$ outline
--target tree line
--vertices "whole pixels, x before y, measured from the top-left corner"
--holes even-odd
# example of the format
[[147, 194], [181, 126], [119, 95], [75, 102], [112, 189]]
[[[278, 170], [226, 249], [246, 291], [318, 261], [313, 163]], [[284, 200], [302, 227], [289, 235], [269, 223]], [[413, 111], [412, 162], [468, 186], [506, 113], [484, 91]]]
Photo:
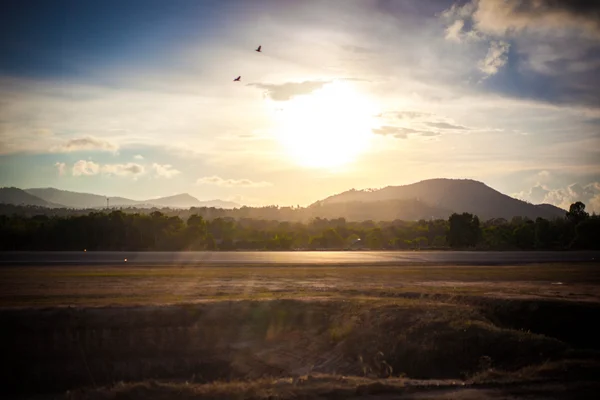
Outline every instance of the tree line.
[[600, 217], [586, 213], [584, 203], [579, 202], [572, 204], [565, 217], [552, 220], [540, 218], [534, 220], [518, 217], [509, 220], [495, 219], [481, 222], [477, 216], [468, 213], [453, 214], [447, 219], [408, 221], [372, 221], [352, 222], [342, 218], [331, 219], [315, 218], [308, 223], [260, 219], [220, 217], [210, 218], [197, 214], [192, 214], [184, 218], [159, 211], [148, 213], [127, 213], [120, 210], [89, 212], [85, 214], [57, 215], [28, 215], [24, 212], [0, 216], [0, 250], [27, 250], [122, 251], [283, 250], [361, 249], [380, 250], [442, 249], [529, 250], [600, 249]]

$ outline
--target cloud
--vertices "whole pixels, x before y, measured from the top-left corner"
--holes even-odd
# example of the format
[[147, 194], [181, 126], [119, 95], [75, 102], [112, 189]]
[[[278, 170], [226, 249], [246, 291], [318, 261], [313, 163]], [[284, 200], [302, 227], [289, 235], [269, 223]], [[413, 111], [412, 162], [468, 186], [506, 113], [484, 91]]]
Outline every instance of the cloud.
[[600, 212], [600, 208], [596, 208], [600, 199], [600, 182], [594, 182], [586, 185], [582, 185], [578, 183], [574, 183], [563, 189], [550, 190], [548, 194], [544, 197], [544, 202], [557, 205], [567, 210], [571, 204], [577, 201], [581, 201], [588, 206], [589, 211], [593, 211]]
[[436, 128], [442, 129], [459, 130], [468, 130], [470, 129], [464, 126], [452, 124], [445, 122], [426, 122], [426, 125]]
[[534, 204], [539, 204], [544, 203], [546, 196], [550, 191], [542, 185], [538, 184], [528, 190], [513, 194], [513, 197], [524, 200], [528, 201]]
[[430, 116], [433, 114], [429, 113], [412, 111], [400, 111], [392, 113], [398, 118], [401, 119], [416, 119]]
[[555, 34], [559, 31], [570, 30], [577, 30], [584, 34], [596, 37], [600, 37], [600, 3], [586, 0], [570, 0], [566, 1], [548, 0], [525, 1], [519, 0], [480, 0], [472, 3], [476, 5], [473, 16], [477, 29], [490, 34], [499, 35], [526, 30]]
[[133, 158], [137, 160], [143, 160], [144, 158], [142, 155], [138, 154], [139, 155], [135, 155]]
[[583, 0], [568, 1], [550, 0], [472, 0], [462, 5], [456, 4], [441, 14], [446, 23], [446, 39], [465, 42], [467, 37], [489, 42], [488, 54], [476, 65], [488, 76], [496, 74], [508, 61], [508, 42], [515, 50], [511, 53], [512, 65], [504, 81], [498, 82], [496, 90], [514, 95], [540, 98], [545, 101], [573, 104], [578, 103], [598, 107], [600, 96], [596, 90], [600, 80], [600, 3]]
[[41, 129], [34, 129], [32, 132], [33, 135], [41, 137], [48, 137], [53, 135], [53, 134], [52, 130], [48, 129], [43, 129], [43, 128]]
[[273, 185], [269, 182], [262, 181], [260, 182], [255, 182], [248, 179], [224, 179], [218, 176], [213, 176], [207, 177], [200, 178], [195, 182], [200, 185], [212, 185], [224, 187], [266, 187]]
[[101, 167], [101, 172], [105, 174], [111, 175], [122, 176], [131, 176], [135, 178], [144, 173], [146, 168], [142, 165], [134, 163], [127, 163], [125, 164], [106, 164]]
[[66, 171], [66, 164], [63, 162], [56, 162], [54, 165], [58, 170], [59, 175], [61, 176], [65, 175]]
[[71, 152], [87, 150], [106, 151], [112, 152], [117, 151], [119, 147], [115, 144], [108, 141], [103, 140], [88, 136], [88, 137], [70, 139], [65, 143], [59, 146], [54, 147], [52, 150], [56, 152]]
[[155, 163], [152, 164], [152, 169], [154, 170], [157, 177], [161, 177], [169, 179], [181, 173], [182, 172], [174, 168], [169, 164], [165, 164], [163, 165]]
[[89, 161], [83, 160], [79, 160], [73, 165], [72, 172], [73, 176], [89, 176], [98, 174], [100, 172], [100, 168], [99, 164]]
[[371, 54], [375, 52], [374, 50], [366, 47], [353, 45], [344, 45], [340, 46], [342, 49], [351, 53], [364, 54]]
[[287, 101], [297, 96], [309, 94], [319, 89], [332, 81], [305, 81], [300, 83], [293, 82], [289, 82], [282, 84], [269, 84], [255, 83], [247, 85], [249, 86], [254, 86], [266, 90], [266, 94], [273, 100], [278, 101]]
[[462, 37], [461, 33], [464, 26], [464, 21], [460, 19], [454, 21], [451, 25], [447, 27], [446, 32], [445, 39], [457, 42], [461, 42], [462, 41]]
[[[387, 111], [376, 116], [384, 120], [382, 127], [372, 129], [373, 133], [379, 135], [392, 135], [398, 138], [404, 139], [408, 138], [408, 135], [429, 137], [436, 136], [453, 131], [464, 131], [472, 129], [465, 126], [452, 123], [448, 118], [441, 117], [431, 113], [415, 111]], [[411, 127], [409, 128], [396, 125], [398, 120], [407, 121], [399, 124], [407, 124]]]
[[[442, 17], [453, 22], [449, 26], [446, 31], [446, 36], [453, 40], [460, 32], [464, 24], [464, 20], [472, 20], [473, 31], [478, 31], [487, 35], [502, 36], [519, 33], [526, 30], [532, 32], [560, 35], [560, 31], [571, 30], [576, 30], [586, 35], [597, 38], [600, 36], [600, 5], [596, 2], [585, 0], [525, 0], [473, 0], [462, 5], [455, 4], [449, 9], [442, 13]], [[455, 23], [462, 20], [462, 25]]]
[[384, 126], [375, 129], [371, 129], [374, 134], [386, 136], [388, 135], [392, 135], [397, 138], [405, 139], [407, 138], [407, 134], [408, 133], [404, 132], [404, 128], [395, 127], [391, 126]]
[[440, 133], [435, 131], [422, 130], [418, 130], [410, 128], [391, 126], [383, 126], [376, 129], [372, 129], [373, 134], [381, 135], [385, 136], [390, 135], [400, 139], [407, 139], [409, 134], [417, 136], [426, 136], [428, 137], [440, 135]]
[[496, 74], [500, 68], [501, 68], [507, 63], [508, 59], [508, 53], [510, 48], [510, 44], [504, 41], [491, 41], [486, 57], [478, 63], [478, 68], [484, 73], [488, 76]]
[[[121, 176], [129, 176], [135, 178], [145, 173], [145, 167], [142, 165], [134, 163], [118, 164], [107, 164], [101, 165], [92, 161], [80, 160], [75, 162], [72, 168], [72, 176], [91, 176], [100, 174], [100, 173], [108, 175]], [[55, 166], [60, 169], [65, 167], [65, 163], [56, 163]]]
[[566, 187], [557, 189], [551, 189], [545, 185], [539, 184], [534, 186], [528, 190], [516, 194], [515, 197], [530, 201], [535, 204], [547, 203], [555, 205], [564, 209], [568, 210], [571, 204], [580, 201], [586, 204], [587, 211], [600, 213], [600, 182], [594, 182], [584, 185], [577, 183], [571, 184]]

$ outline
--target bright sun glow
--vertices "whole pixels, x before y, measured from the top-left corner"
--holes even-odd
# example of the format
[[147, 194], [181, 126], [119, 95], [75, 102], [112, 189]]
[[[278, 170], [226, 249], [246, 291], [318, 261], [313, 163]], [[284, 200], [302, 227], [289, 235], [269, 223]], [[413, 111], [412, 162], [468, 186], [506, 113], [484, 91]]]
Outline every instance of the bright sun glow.
[[333, 82], [316, 91], [309, 95], [299, 96], [289, 101], [276, 113], [278, 121], [278, 138], [296, 162], [303, 166], [319, 168], [330, 168], [337, 167], [350, 163], [361, 153], [367, 150], [372, 136], [371, 129], [373, 125], [374, 105], [368, 98], [357, 91], [349, 84], [345, 82]]

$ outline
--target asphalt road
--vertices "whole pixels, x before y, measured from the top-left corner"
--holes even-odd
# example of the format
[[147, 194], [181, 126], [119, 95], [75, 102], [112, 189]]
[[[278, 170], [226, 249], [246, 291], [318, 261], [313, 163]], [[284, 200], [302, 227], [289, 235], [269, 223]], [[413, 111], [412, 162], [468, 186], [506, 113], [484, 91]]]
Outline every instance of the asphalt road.
[[238, 265], [242, 264], [253, 265], [320, 265], [416, 265], [503, 265], [531, 263], [580, 262], [600, 261], [600, 251], [564, 252], [541, 252], [537, 251], [521, 252], [421, 251], [388, 251], [292, 252], [103, 252], [0, 252], [0, 265], [111, 265], [124, 263], [138, 265], [158, 264], [163, 265]]

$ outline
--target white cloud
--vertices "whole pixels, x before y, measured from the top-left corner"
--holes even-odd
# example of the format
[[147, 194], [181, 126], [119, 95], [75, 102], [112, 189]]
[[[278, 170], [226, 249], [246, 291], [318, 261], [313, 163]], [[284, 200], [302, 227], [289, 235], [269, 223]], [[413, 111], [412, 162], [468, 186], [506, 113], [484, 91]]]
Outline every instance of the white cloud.
[[418, 130], [410, 128], [394, 126], [390, 126], [384, 125], [379, 128], [373, 129], [372, 128], [372, 132], [377, 135], [388, 136], [392, 136], [399, 139], [407, 139], [409, 134], [414, 137], [419, 136], [428, 137], [437, 136], [441, 134], [439, 131], [433, 130]]
[[143, 160], [144, 158], [142, 155], [138, 154], [139, 155], [135, 155], [134, 158], [134, 159], [139, 160]]
[[507, 63], [508, 59], [508, 53], [510, 48], [510, 44], [504, 41], [491, 41], [486, 57], [478, 63], [478, 68], [488, 76], [496, 74], [500, 68], [501, 68]]
[[545, 185], [539, 184], [526, 191], [515, 194], [515, 197], [537, 204], [546, 203], [555, 205], [564, 209], [568, 210], [571, 204], [580, 201], [586, 204], [586, 211], [600, 213], [600, 182], [593, 182], [586, 185], [575, 183], [563, 188], [551, 189]]
[[462, 40], [461, 34], [464, 26], [464, 21], [462, 20], [457, 20], [452, 23], [452, 24], [448, 26], [446, 30], [446, 34], [445, 39], [457, 42], [461, 42]]
[[32, 132], [32, 134], [37, 136], [44, 137], [52, 136], [53, 134], [53, 132], [51, 130], [42, 128], [40, 129], [34, 129]]
[[165, 164], [163, 165], [155, 163], [153, 163], [152, 168], [155, 172], [157, 177], [161, 177], [169, 179], [181, 173], [182, 172], [174, 168], [169, 164]]
[[54, 165], [58, 170], [59, 175], [61, 176], [65, 175], [66, 171], [66, 164], [63, 162], [56, 162]]
[[[464, 42], [468, 39], [485, 40], [491, 43], [500, 40], [514, 42], [517, 50], [522, 56], [519, 61], [520, 65], [541, 74], [562, 76], [557, 84], [565, 90], [565, 85], [573, 80], [573, 93], [583, 98], [580, 87], [589, 84], [600, 65], [597, 49], [600, 42], [600, 6], [597, 2], [542, 0], [529, 1], [517, 0], [472, 0], [462, 6], [454, 5], [441, 14], [446, 24], [445, 36], [447, 40]], [[480, 63], [480, 67], [488, 76], [494, 74], [504, 64], [502, 56], [496, 57], [489, 53], [487, 58]], [[597, 98], [592, 95], [588, 101], [597, 104]], [[580, 75], [586, 71], [589, 75]]]
[[472, 0], [461, 6], [455, 4], [449, 9], [441, 13], [442, 17], [450, 21], [471, 19], [476, 30], [488, 35], [501, 36], [519, 33], [526, 30], [534, 32], [560, 36], [564, 31], [575, 30], [585, 35], [598, 38], [600, 31], [600, 24], [597, 19], [599, 7], [590, 2], [586, 6], [583, 2], [546, 0], [525, 1], [521, 0]]
[[262, 181], [258, 182], [255, 182], [248, 179], [224, 179], [218, 176], [213, 176], [207, 177], [200, 178], [195, 182], [200, 185], [212, 185], [224, 187], [266, 187], [273, 185], [269, 182]]
[[100, 172], [100, 168], [99, 164], [89, 161], [83, 160], [79, 160], [73, 165], [72, 172], [73, 176], [83, 176], [81, 175], [89, 176], [98, 174]]
[[600, 33], [600, 24], [597, 19], [599, 7], [591, 2], [586, 6], [580, 1], [566, 1], [544, 0], [527, 1], [517, 0], [480, 0], [472, 2], [474, 9], [473, 18], [478, 29], [490, 34], [501, 35], [511, 32], [517, 32], [527, 30], [535, 31], [546, 34], [556, 34], [560, 35], [560, 31], [577, 30], [585, 34], [597, 37]]
[[136, 178], [141, 175], [145, 172], [145, 167], [142, 165], [134, 163], [128, 163], [124, 164], [106, 164], [101, 167], [101, 172], [105, 174], [111, 175], [122, 176], [130, 176]]
[[266, 90], [266, 94], [273, 100], [278, 101], [287, 101], [297, 96], [309, 94], [318, 89], [331, 82], [329, 81], [306, 81], [302, 82], [288, 82], [281, 84], [267, 84], [259, 83], [249, 84], [249, 86], [254, 86]]
[[[100, 173], [108, 175], [121, 176], [128, 176], [136, 178], [145, 172], [145, 167], [142, 165], [134, 163], [118, 164], [107, 164], [101, 165], [92, 161], [80, 160], [75, 162], [72, 169], [73, 176], [91, 176], [100, 174]], [[65, 163], [57, 163], [56, 165], [60, 172], [61, 168], [65, 168]]]
[[90, 150], [116, 152], [119, 148], [119, 146], [115, 144], [105, 140], [103, 140], [88, 136], [88, 137], [70, 139], [63, 144], [52, 148], [52, 151], [59, 152], [70, 152]]

